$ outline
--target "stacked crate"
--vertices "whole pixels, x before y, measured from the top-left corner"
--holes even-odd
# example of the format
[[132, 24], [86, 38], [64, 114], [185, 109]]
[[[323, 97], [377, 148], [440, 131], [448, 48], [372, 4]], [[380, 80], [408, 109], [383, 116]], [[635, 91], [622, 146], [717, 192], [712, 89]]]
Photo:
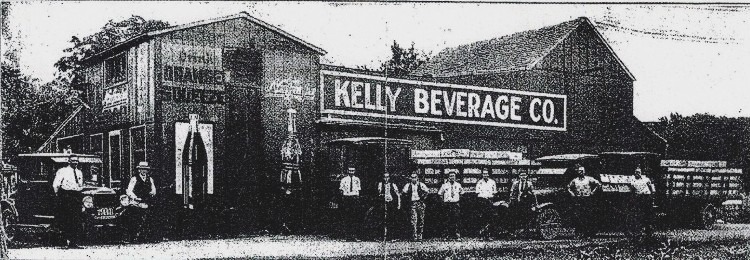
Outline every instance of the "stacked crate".
[[736, 196], [741, 193], [741, 177], [742, 173], [741, 169], [731, 168], [727, 168], [727, 161], [698, 161], [676, 160], [662, 160], [661, 165], [665, 171], [666, 195], [697, 197], [723, 197]]
[[443, 149], [441, 150], [412, 150], [411, 157], [418, 164], [422, 174], [423, 180], [430, 190], [432, 192], [436, 193], [444, 181], [450, 173], [456, 173], [457, 179], [463, 185], [465, 192], [474, 192], [477, 181], [482, 178], [482, 170], [485, 169], [490, 173], [490, 178], [496, 180], [498, 192], [508, 192], [509, 190], [511, 181], [522, 171], [529, 172], [532, 182], [538, 168], [538, 164], [530, 160], [522, 158], [522, 153], [505, 151], [476, 151], [465, 149]]

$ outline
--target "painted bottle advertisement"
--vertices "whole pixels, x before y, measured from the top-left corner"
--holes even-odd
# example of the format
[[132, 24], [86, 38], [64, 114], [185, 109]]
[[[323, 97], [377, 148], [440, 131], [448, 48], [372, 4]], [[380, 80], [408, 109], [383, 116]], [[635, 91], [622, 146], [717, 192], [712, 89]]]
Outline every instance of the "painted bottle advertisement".
[[207, 179], [208, 164], [206, 147], [202, 137], [198, 130], [198, 114], [190, 114], [190, 129], [183, 149], [182, 160], [182, 171], [185, 177], [183, 179], [183, 203], [189, 208], [201, 207], [204, 203], [206, 198], [208, 184]]

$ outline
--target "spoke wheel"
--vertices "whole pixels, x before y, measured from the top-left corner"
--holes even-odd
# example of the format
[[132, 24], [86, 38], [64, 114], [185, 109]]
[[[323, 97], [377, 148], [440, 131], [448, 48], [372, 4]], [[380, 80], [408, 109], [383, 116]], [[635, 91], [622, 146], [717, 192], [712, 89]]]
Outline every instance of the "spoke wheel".
[[717, 210], [716, 210], [715, 206], [709, 204], [709, 205], [706, 206], [701, 210], [700, 215], [699, 224], [702, 229], [711, 229], [713, 225], [716, 221]]
[[362, 230], [363, 234], [362, 235], [367, 238], [372, 239], [377, 239], [382, 238], [383, 232], [383, 215], [382, 217], [383, 212], [376, 207], [370, 207], [365, 214], [364, 219], [365, 230]]
[[545, 208], [539, 212], [536, 216], [536, 226], [542, 239], [549, 240], [554, 239], [559, 236], [561, 227], [562, 227], [560, 215], [557, 210], [550, 208]]
[[6, 235], [6, 238], [8, 242], [12, 241], [15, 238], [16, 232], [17, 216], [9, 209], [5, 209], [7, 210], [3, 210], [3, 222]]

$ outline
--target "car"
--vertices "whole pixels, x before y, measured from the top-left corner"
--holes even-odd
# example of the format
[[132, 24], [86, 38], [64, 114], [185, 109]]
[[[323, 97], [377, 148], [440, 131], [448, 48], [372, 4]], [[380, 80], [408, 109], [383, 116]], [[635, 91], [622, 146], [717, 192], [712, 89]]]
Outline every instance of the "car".
[[[18, 176], [13, 200], [14, 226], [9, 226], [9, 230], [14, 231], [20, 228], [41, 228], [47, 232], [57, 232], [59, 228], [55, 221], [57, 209], [56, 200], [52, 185], [57, 170], [66, 166], [70, 153], [30, 153], [18, 155]], [[98, 155], [80, 154], [75, 154], [79, 159], [78, 168], [83, 172], [84, 184], [81, 193], [81, 209], [84, 226], [85, 239], [93, 240], [93, 236], [98, 234], [105, 229], [111, 230], [122, 226], [120, 219], [125, 214], [127, 207], [121, 200], [117, 192], [99, 178], [102, 161]]]

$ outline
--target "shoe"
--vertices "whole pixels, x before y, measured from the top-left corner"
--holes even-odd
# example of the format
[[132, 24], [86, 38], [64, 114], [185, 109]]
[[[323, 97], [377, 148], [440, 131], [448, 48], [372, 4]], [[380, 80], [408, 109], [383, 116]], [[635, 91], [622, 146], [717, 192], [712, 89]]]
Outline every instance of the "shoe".
[[69, 243], [67, 246], [67, 248], [72, 249], [81, 249], [83, 248], [75, 243]]

